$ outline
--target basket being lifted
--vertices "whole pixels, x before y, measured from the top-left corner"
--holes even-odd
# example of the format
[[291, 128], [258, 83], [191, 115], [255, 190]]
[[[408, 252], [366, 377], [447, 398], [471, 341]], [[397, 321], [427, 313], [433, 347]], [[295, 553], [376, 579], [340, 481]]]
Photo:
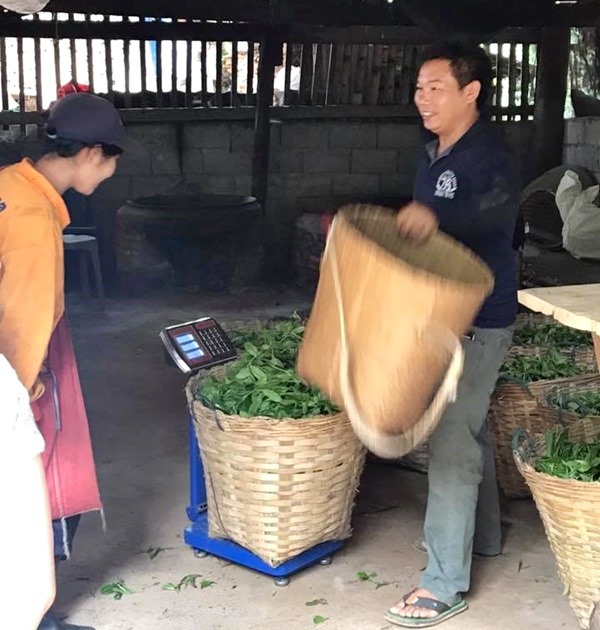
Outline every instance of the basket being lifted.
[[341, 208], [331, 226], [322, 262], [319, 284], [297, 363], [298, 373], [347, 411], [357, 433], [370, 450], [381, 457], [394, 458], [404, 455], [424, 440], [435, 427], [448, 403], [453, 400], [462, 370], [463, 353], [460, 339], [468, 330], [493, 285], [492, 273], [478, 257], [448, 236], [438, 233], [423, 244], [416, 244], [400, 236], [396, 226], [396, 212], [367, 204]]
[[273, 568], [322, 542], [345, 539], [351, 534], [351, 514], [366, 451], [355, 435], [346, 414], [337, 410], [321, 393], [308, 387], [296, 376], [293, 365], [303, 330], [301, 322], [291, 320], [274, 326], [243, 333], [237, 338], [244, 348], [239, 360], [227, 367], [219, 367], [192, 378], [186, 388], [204, 468], [207, 494], [209, 536], [231, 540], [251, 551]]

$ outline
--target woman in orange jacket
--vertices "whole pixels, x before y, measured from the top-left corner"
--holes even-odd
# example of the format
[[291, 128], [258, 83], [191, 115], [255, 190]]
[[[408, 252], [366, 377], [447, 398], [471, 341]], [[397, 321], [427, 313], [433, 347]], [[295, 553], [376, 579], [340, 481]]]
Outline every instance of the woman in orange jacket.
[[[71, 542], [79, 517], [83, 512], [101, 509], [87, 422], [74, 356], [64, 316], [64, 280], [62, 232], [70, 220], [62, 195], [71, 188], [84, 195], [91, 195], [100, 183], [114, 174], [119, 156], [130, 144], [118, 113], [109, 101], [90, 94], [79, 93], [65, 96], [50, 109], [47, 124], [47, 134], [42, 157], [35, 164], [27, 159], [0, 170], [0, 353], [6, 357], [29, 392], [36, 421], [45, 441], [43, 456], [55, 537], [54, 552], [56, 559], [69, 555]], [[83, 627], [60, 622], [50, 610], [44, 617], [38, 630], [87, 630]]]

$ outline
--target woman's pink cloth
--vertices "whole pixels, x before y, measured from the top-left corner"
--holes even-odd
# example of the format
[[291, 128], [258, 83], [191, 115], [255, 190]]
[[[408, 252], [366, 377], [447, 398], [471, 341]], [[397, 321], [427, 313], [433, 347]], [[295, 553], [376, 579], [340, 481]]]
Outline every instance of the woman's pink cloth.
[[41, 375], [46, 389], [43, 396], [32, 404], [36, 420], [46, 444], [43, 455], [50, 500], [52, 519], [61, 519], [78, 514], [102, 509], [96, 475], [87, 417], [70, 334], [64, 315], [54, 330], [49, 346], [45, 372]]

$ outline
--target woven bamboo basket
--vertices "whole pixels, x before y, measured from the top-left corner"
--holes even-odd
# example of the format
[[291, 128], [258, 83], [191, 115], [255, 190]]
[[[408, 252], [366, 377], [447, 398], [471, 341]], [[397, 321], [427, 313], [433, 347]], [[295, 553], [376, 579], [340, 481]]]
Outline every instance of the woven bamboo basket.
[[406, 468], [422, 473], [427, 473], [429, 466], [429, 441], [427, 440], [421, 444], [404, 456], [399, 459], [399, 463]]
[[189, 380], [186, 391], [193, 418], [206, 478], [209, 533], [211, 537], [229, 539], [250, 550], [271, 566], [275, 567], [322, 542], [345, 539], [351, 535], [351, 514], [365, 456], [365, 449], [355, 435], [346, 413], [303, 419], [241, 418], [207, 408], [193, 397], [200, 375]]
[[[560, 354], [567, 358], [571, 359], [577, 364], [585, 366], [591, 371], [596, 369], [596, 359], [593, 347], [583, 346], [572, 347], [556, 348]], [[539, 357], [548, 351], [546, 347], [533, 346], [513, 345], [509, 350], [506, 358], [514, 358], [518, 356], [522, 356]]]
[[551, 324], [558, 324], [551, 316], [544, 315], [540, 313], [528, 312], [522, 312], [517, 315], [515, 322], [515, 329], [520, 329], [529, 326], [535, 326]]
[[557, 410], [561, 417], [562, 424], [570, 424], [584, 417], [600, 421], [600, 415], [590, 414], [584, 409], [579, 412], [569, 410], [565, 410], [561, 402], [571, 397], [576, 398], [578, 394], [595, 393], [600, 393], [600, 375], [595, 374], [587, 377], [582, 377], [577, 379], [559, 383], [545, 391], [543, 396], [540, 400], [540, 404], [544, 406], [546, 405]]
[[559, 424], [568, 424], [576, 420], [574, 414], [564, 414], [546, 404], [548, 392], [557, 387], [568, 386], [572, 383], [587, 382], [590, 376], [578, 376], [562, 379], [537, 381], [527, 384], [519, 382], [500, 380], [492, 396], [488, 416], [488, 425], [494, 442], [496, 470], [499, 485], [506, 496], [513, 499], [530, 498], [531, 494], [514, 464], [512, 453], [512, 441], [514, 432], [520, 428], [532, 433], [541, 433]]
[[[592, 370], [596, 371], [596, 359], [590, 336], [590, 346], [583, 345], [570, 347], [556, 348], [563, 356], [573, 359], [576, 363], [587, 366]], [[538, 313], [527, 313], [518, 313], [515, 323], [515, 329], [518, 330], [527, 327], [541, 326], [550, 324], [554, 325], [558, 325], [557, 321], [551, 317]], [[548, 348], [531, 345], [519, 345], [515, 344], [509, 349], [508, 358], [512, 358], [518, 356], [539, 356], [545, 352]]]
[[[516, 465], [529, 486], [538, 509], [552, 550], [557, 562], [558, 570], [571, 606], [576, 614], [581, 628], [587, 630], [590, 626], [590, 618], [595, 604], [600, 598], [600, 501], [600, 482], [586, 482], [562, 479], [535, 471], [535, 463], [544, 452], [543, 436], [529, 435], [529, 439], [515, 445], [514, 454]], [[593, 441], [600, 432], [600, 418], [586, 418], [577, 422], [568, 428], [568, 437], [573, 441]]]

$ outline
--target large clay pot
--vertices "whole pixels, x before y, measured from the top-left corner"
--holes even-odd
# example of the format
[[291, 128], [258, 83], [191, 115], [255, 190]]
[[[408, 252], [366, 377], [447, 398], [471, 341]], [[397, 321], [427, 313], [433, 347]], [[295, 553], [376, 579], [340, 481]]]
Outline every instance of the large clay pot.
[[129, 293], [139, 293], [152, 288], [173, 284], [184, 287], [192, 286], [210, 290], [225, 290], [255, 281], [260, 272], [262, 253], [262, 209], [253, 197], [222, 195], [181, 195], [165, 194], [128, 201], [117, 212], [117, 256], [120, 288]]

